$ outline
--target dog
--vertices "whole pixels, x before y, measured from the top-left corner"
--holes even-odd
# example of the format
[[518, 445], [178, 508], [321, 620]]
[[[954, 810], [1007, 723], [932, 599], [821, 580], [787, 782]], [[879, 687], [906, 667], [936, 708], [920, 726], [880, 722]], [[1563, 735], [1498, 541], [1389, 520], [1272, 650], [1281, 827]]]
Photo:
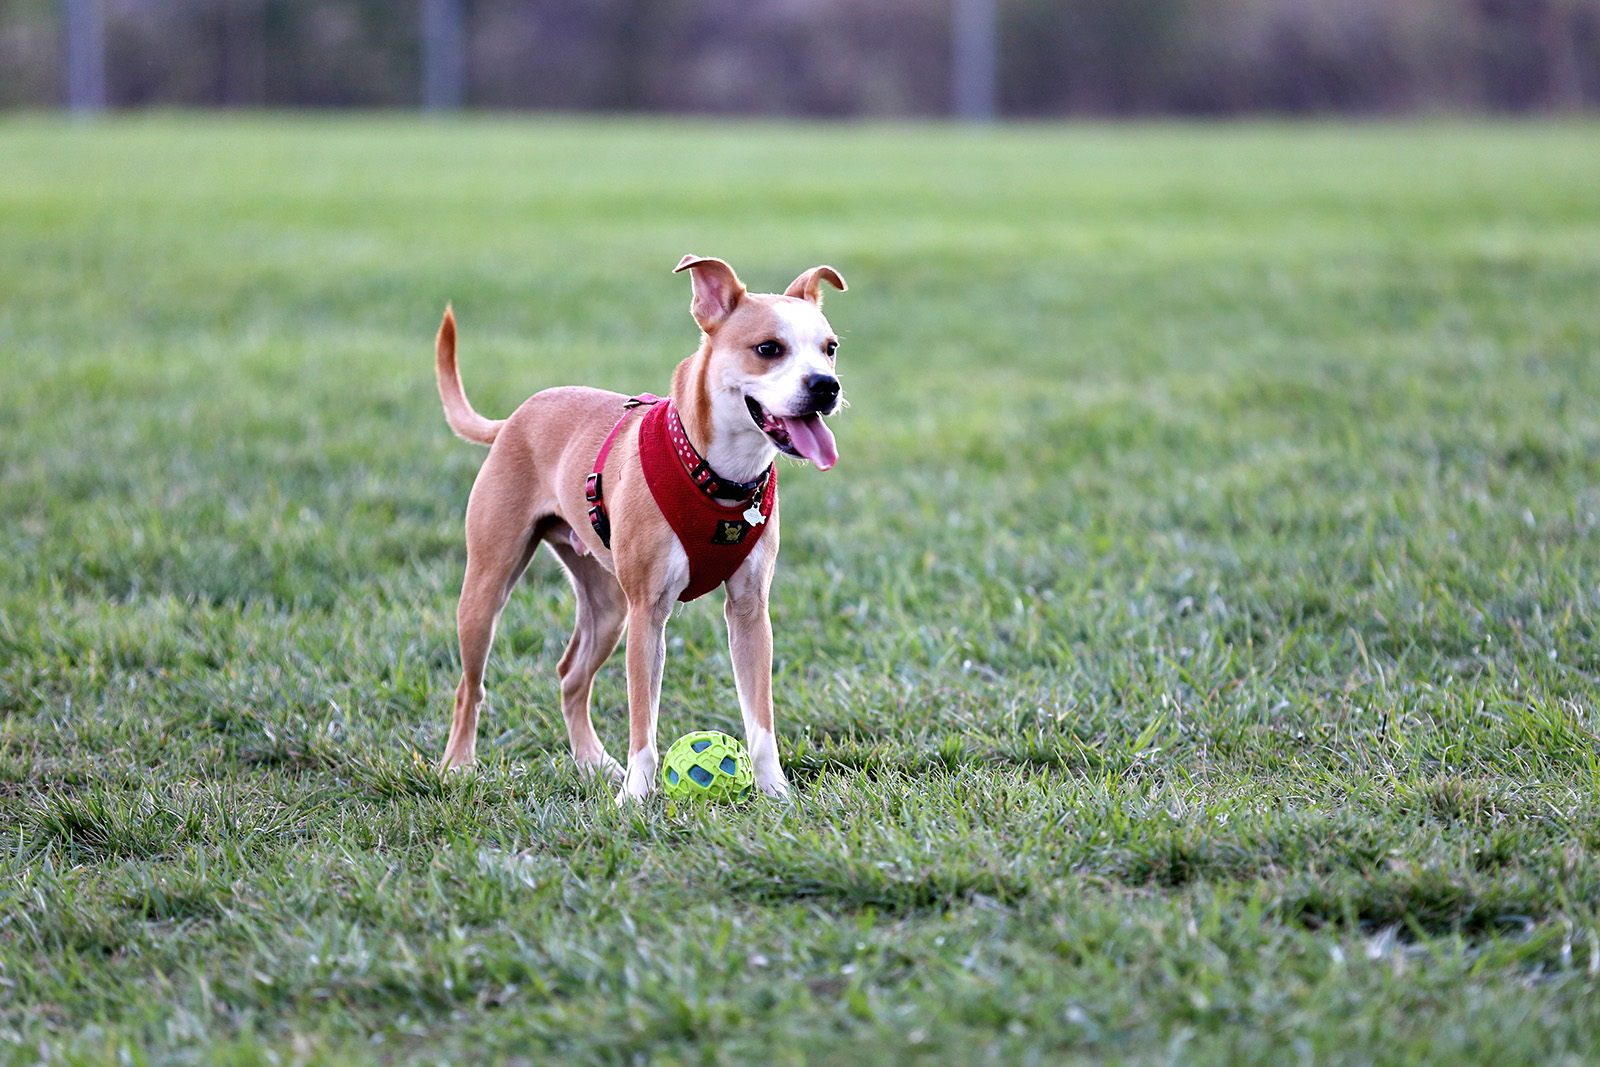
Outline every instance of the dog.
[[[674, 269], [691, 274], [691, 313], [701, 332], [699, 348], [676, 367], [668, 398], [636, 397], [576, 385], [537, 392], [504, 420], [489, 420], [468, 404], [456, 363], [456, 319], [448, 306], [436, 339], [436, 375], [447, 422], [457, 437], [491, 447], [469, 496], [465, 526], [468, 560], [457, 612], [462, 671], [442, 767], [461, 768], [473, 764], [486, 664], [498, 617], [541, 542], [550, 546], [570, 578], [577, 599], [576, 626], [558, 666], [562, 706], [573, 756], [580, 768], [618, 784], [617, 803], [644, 798], [656, 788], [659, 758], [656, 737], [667, 620], [674, 604], [723, 584], [731, 661], [756, 788], [773, 797], [789, 794], [774, 735], [769, 591], [779, 547], [776, 456], [782, 452], [827, 471], [839, 458], [833, 435], [822, 419], [839, 411], [843, 400], [835, 366], [839, 339], [822, 313], [822, 283], [844, 292], [847, 284], [831, 266], [817, 266], [799, 275], [781, 295], [749, 293], [727, 262], [688, 255]], [[625, 768], [609, 755], [593, 727], [589, 708], [593, 677], [616, 648], [625, 628], [630, 747]]]

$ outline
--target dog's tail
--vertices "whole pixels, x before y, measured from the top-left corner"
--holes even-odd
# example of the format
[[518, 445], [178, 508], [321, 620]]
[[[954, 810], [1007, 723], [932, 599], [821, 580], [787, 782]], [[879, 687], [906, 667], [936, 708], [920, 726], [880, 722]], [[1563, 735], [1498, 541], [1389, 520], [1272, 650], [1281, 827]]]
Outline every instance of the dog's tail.
[[492, 444], [505, 420], [490, 420], [478, 414], [470, 405], [463, 390], [456, 361], [456, 326], [452, 308], [448, 303], [436, 340], [436, 371], [438, 388], [448, 424], [457, 436], [467, 441], [487, 445]]

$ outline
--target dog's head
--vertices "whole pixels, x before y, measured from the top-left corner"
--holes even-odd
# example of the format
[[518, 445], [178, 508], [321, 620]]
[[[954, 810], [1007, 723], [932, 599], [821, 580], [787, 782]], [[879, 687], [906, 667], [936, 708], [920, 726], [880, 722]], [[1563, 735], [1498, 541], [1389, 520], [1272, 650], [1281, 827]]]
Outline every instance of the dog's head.
[[817, 266], [798, 276], [782, 295], [749, 293], [730, 266], [719, 259], [684, 256], [676, 270], [691, 272], [693, 295], [690, 311], [704, 334], [699, 371], [715, 434], [741, 437], [811, 461], [820, 470], [830, 469], [838, 459], [834, 437], [821, 418], [835, 413], [841, 405], [840, 385], [835, 368], [838, 339], [821, 310], [823, 281], [842, 291], [848, 287], [831, 266]]

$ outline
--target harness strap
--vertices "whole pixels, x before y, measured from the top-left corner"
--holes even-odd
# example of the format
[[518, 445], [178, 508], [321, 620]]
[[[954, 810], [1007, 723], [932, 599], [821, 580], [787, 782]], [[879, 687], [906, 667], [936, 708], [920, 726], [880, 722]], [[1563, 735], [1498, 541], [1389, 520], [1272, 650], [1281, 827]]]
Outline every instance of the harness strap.
[[658, 403], [663, 399], [647, 392], [631, 398], [624, 403], [624, 411], [605, 439], [597, 455], [592, 473], [586, 478], [585, 497], [590, 504], [588, 515], [592, 526], [605, 547], [610, 548], [610, 531], [609, 516], [603, 499], [602, 478], [604, 466], [615, 439], [626, 421], [638, 408]]

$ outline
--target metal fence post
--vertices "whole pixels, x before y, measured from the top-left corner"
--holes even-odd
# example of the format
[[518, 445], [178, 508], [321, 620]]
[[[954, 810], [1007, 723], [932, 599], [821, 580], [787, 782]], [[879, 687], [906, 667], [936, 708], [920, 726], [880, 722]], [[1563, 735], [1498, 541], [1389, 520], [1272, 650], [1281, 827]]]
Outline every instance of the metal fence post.
[[462, 106], [464, 95], [464, 38], [462, 0], [422, 0], [423, 108], [430, 111], [456, 110]]
[[70, 111], [80, 114], [95, 114], [103, 111], [106, 105], [104, 22], [102, 0], [63, 0], [66, 35], [67, 101]]
[[952, 102], [955, 118], [972, 122], [991, 122], [997, 114], [996, 96], [997, 63], [996, 0], [953, 0], [952, 69]]

